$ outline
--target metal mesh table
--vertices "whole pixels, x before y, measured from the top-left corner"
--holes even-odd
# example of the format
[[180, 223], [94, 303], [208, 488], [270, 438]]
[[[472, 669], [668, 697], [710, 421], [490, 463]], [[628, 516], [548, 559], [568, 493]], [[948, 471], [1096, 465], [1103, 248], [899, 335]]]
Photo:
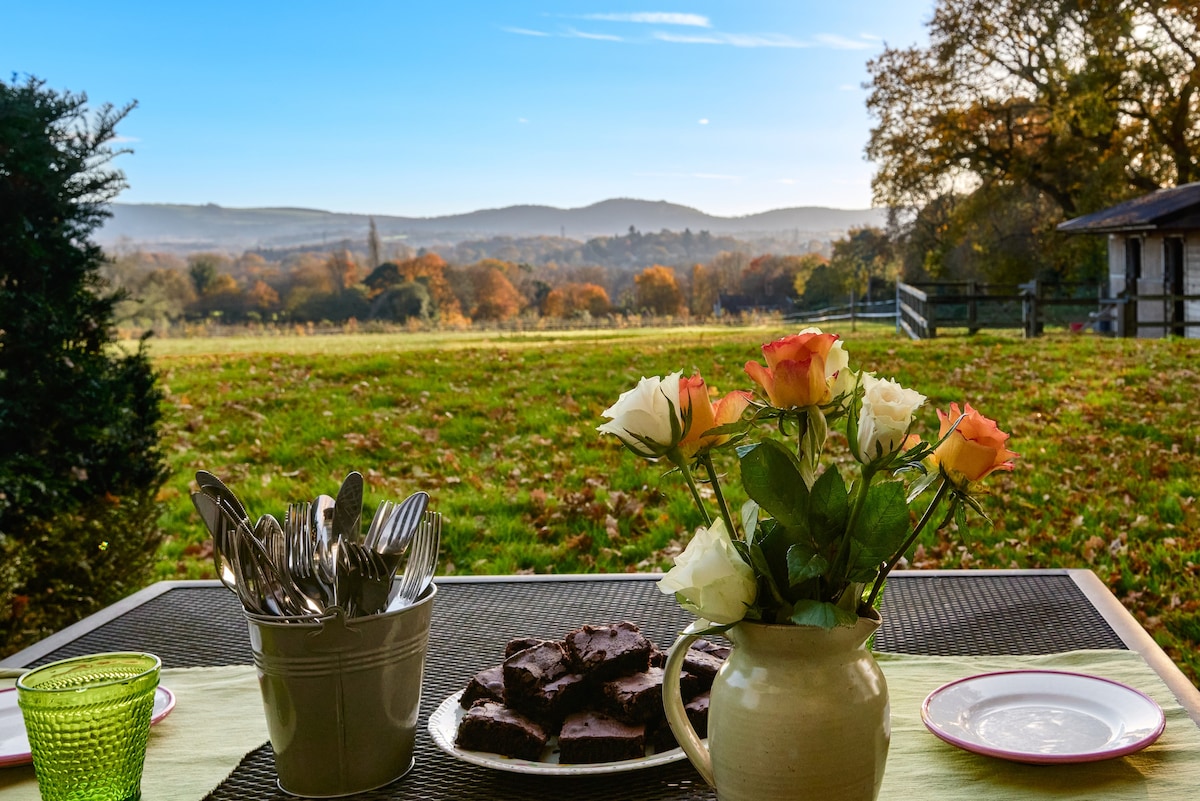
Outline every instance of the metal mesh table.
[[[915, 654], [967, 655], [1052, 653], [1081, 649], [1127, 648], [1126, 643], [1069, 573], [1062, 571], [1011, 574], [914, 572], [892, 575], [883, 597], [883, 625], [875, 640], [877, 650]], [[530, 580], [524, 577], [440, 581], [431, 629], [419, 727], [444, 698], [462, 688], [475, 672], [500, 661], [505, 643], [516, 636], [559, 637], [580, 624], [631, 620], [664, 649], [692, 618], [655, 587], [653, 577], [593, 576]], [[106, 650], [146, 650], [158, 654], [167, 668], [245, 664], [252, 662], [247, 629], [237, 601], [224, 587], [206, 582], [177, 582], [144, 592], [112, 613], [47, 642], [52, 648], [31, 649], [15, 656], [30, 665]], [[441, 752], [422, 728], [418, 732], [415, 767], [407, 776], [385, 788], [356, 796], [360, 799], [521, 799], [569, 796], [576, 801], [595, 799], [712, 799], [716, 797], [687, 761], [639, 771], [635, 782], [621, 776], [541, 777], [492, 771], [463, 763]], [[290, 798], [276, 788], [272, 751], [268, 744], [247, 755], [237, 770], [208, 796], [214, 801]]]

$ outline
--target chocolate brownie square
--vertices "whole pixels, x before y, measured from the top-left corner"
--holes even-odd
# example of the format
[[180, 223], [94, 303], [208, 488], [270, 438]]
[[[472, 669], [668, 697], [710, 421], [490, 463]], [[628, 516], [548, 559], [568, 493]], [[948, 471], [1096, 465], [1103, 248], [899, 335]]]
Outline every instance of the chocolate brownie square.
[[645, 756], [645, 726], [627, 724], [601, 713], [590, 711], [572, 713], [564, 721], [558, 737], [560, 764], [611, 762], [639, 758]]
[[[685, 704], [685, 712], [698, 736], [703, 739], [707, 737], [708, 716], [710, 696], [709, 692], [704, 692]], [[658, 753], [678, 747], [678, 742], [668, 722], [664, 717], [647, 735], [648, 742], [654, 749]]]
[[646, 671], [609, 680], [601, 685], [600, 690], [604, 710], [617, 719], [633, 724], [650, 724], [663, 716], [662, 690], [664, 671], [660, 668], [651, 667]]
[[494, 701], [480, 701], [468, 710], [460, 722], [456, 738], [456, 746], [466, 750], [485, 751], [519, 759], [536, 760], [540, 758], [549, 738], [545, 730], [537, 723]]
[[632, 622], [624, 621], [616, 624], [598, 626], [586, 625], [567, 634], [565, 638], [566, 649], [577, 670], [590, 675], [598, 681], [643, 671], [648, 668], [651, 649], [651, 643]]
[[701, 679], [705, 685], [705, 689], [711, 687], [712, 682], [723, 663], [722, 659], [710, 652], [693, 649], [689, 649], [683, 660], [683, 670]]
[[505, 645], [504, 656], [506, 659], [516, 653], [541, 644], [546, 641], [544, 639], [532, 637], [522, 637], [511, 640]]
[[568, 713], [581, 709], [587, 699], [590, 683], [582, 673], [568, 673], [520, 694], [509, 697], [508, 704], [519, 711], [543, 725], [547, 730], [553, 732]]
[[504, 696], [503, 669], [501, 664], [478, 672], [470, 681], [466, 687], [460, 700], [460, 705], [465, 709], [469, 709], [478, 700], [493, 700], [502, 703]]
[[505, 702], [511, 704], [512, 700], [526, 697], [550, 682], [570, 672], [567, 654], [559, 643], [552, 641], [544, 641], [536, 645], [517, 652], [506, 658], [503, 664], [503, 678], [505, 689]]
[[728, 646], [724, 645], [720, 645], [704, 639], [697, 639], [692, 642], [690, 648], [712, 654], [722, 660], [727, 659], [732, 649]]

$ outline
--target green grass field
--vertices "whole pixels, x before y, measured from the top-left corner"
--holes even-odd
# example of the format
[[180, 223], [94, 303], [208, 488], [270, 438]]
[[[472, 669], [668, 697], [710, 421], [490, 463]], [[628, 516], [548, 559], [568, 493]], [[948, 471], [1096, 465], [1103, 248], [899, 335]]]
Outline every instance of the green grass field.
[[[503, 334], [457, 333], [151, 340], [151, 351], [166, 391], [164, 443], [171, 469], [158, 578], [212, 577], [208, 537], [188, 498], [197, 468], [217, 473], [245, 500], [252, 515], [283, 513], [286, 502], [334, 492], [347, 471], [359, 469], [367, 480], [366, 518], [378, 502], [426, 489], [445, 518], [442, 573], [603, 572], [661, 570], [699, 521], [683, 483], [596, 433], [602, 411], [642, 376], [699, 370], [718, 391], [753, 387], [741, 368], [748, 359], [761, 359], [761, 344], [791, 331], [780, 328], [699, 328]], [[1200, 680], [1200, 580], [1200, 433], [1197, 342], [1120, 340], [1062, 335], [1027, 341], [1007, 335], [947, 338], [917, 343], [859, 324], [859, 333], [841, 332], [853, 367], [896, 379], [930, 397], [921, 417], [924, 432], [936, 435], [936, 409], [965, 400], [1000, 423], [1020, 456], [1015, 471], [988, 478], [990, 526], [979, 519], [966, 531], [950, 529], [920, 542], [912, 562], [919, 567], [1086, 567], [1094, 570], [1193, 679]]]

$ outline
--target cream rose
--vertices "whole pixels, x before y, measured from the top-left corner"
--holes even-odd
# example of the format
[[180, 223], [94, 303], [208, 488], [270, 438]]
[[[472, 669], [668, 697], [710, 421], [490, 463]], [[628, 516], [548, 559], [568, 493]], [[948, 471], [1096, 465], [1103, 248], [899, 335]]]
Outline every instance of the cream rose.
[[673, 568], [656, 584], [664, 594], [673, 594], [682, 607], [699, 617], [718, 625], [734, 624], [743, 618], [748, 608], [756, 600], [757, 584], [754, 571], [738, 554], [722, 521], [718, 520], [706, 529], [700, 527], [681, 555], [675, 557]]
[[915, 412], [926, 400], [925, 396], [890, 379], [879, 379], [865, 372], [862, 377], [864, 393], [858, 428], [858, 448], [860, 460], [865, 464], [900, 450], [904, 444]]
[[679, 408], [680, 370], [661, 379], [657, 376], [649, 378], [643, 377], [636, 387], [621, 394], [616, 402], [602, 413], [611, 420], [597, 427], [598, 432], [616, 435], [634, 452], [648, 458], [660, 457], [677, 446], [682, 435]]

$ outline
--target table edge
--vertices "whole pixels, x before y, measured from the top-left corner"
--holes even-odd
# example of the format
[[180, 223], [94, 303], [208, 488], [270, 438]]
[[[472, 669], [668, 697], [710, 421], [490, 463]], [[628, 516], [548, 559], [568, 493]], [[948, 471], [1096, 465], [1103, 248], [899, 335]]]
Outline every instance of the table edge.
[[[1090, 569], [1066, 568], [1039, 569], [975, 569], [903, 570], [891, 572], [888, 581], [945, 576], [969, 576], [1068, 575], [1128, 648], [1137, 652], [1158, 675], [1196, 724], [1200, 727], [1200, 692], [1159, 645]], [[222, 586], [218, 580], [163, 580], [150, 585], [58, 632], [0, 661], [0, 668], [21, 668], [162, 594], [181, 587]], [[440, 584], [498, 583], [502, 582], [639, 581], [656, 580], [662, 573], [622, 573], [614, 574], [462, 575], [437, 577], [435, 581]]]

